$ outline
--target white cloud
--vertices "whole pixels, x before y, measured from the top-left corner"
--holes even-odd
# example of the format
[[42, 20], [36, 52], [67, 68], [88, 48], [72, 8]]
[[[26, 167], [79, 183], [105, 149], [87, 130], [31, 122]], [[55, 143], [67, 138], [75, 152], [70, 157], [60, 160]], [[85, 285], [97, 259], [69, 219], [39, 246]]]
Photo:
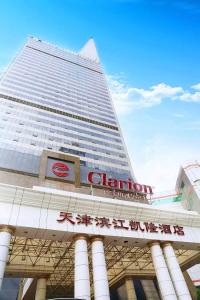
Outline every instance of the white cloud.
[[199, 92], [189, 93], [191, 92], [186, 92], [179, 97], [176, 97], [175, 100], [178, 100], [186, 102], [196, 102], [196, 103], [200, 102], [200, 90]]
[[196, 84], [190, 87], [196, 90], [200, 90], [200, 83]]
[[130, 141], [129, 143], [130, 155], [133, 159], [132, 160], [132, 164], [134, 168], [138, 181], [142, 183], [149, 184], [155, 187], [154, 192], [167, 191], [174, 190], [180, 166], [186, 161], [193, 160], [199, 158], [199, 147], [193, 147], [193, 145], [185, 144], [184, 143], [181, 145], [170, 139], [166, 140], [165, 137], [155, 134], [154, 136], [144, 143], [140, 149], [136, 149], [130, 146]]
[[[141, 132], [139, 133], [137, 129], [140, 128], [140, 124], [136, 124], [132, 122], [135, 110], [144, 109], [160, 105], [164, 101], [191, 102], [200, 103], [200, 83], [195, 84], [187, 90], [180, 86], [172, 86], [165, 83], [160, 83], [147, 89], [131, 86], [125, 83], [122, 78], [118, 77], [108, 76], [109, 85], [116, 110], [122, 121], [122, 130], [124, 131], [129, 153], [137, 180], [142, 183], [151, 185], [155, 187], [155, 192], [172, 190], [175, 186], [179, 168], [185, 161], [199, 159], [200, 140], [198, 138], [198, 132], [190, 136], [189, 129], [200, 129], [200, 121], [189, 120], [184, 122], [184, 130], [180, 131], [180, 126], [176, 137], [173, 126], [169, 126], [169, 128], [162, 128], [163, 124], [159, 128], [159, 120], [156, 121], [157, 126], [153, 132], [150, 119], [145, 119], [141, 125]], [[187, 111], [174, 111], [174, 107], [169, 113], [168, 117], [181, 118], [188, 117]], [[144, 127], [150, 128], [150, 130], [144, 131]], [[145, 139], [142, 134], [142, 133], [145, 133]]]
[[191, 102], [200, 102], [200, 83], [196, 84], [191, 87], [192, 91], [188, 91], [179, 86], [174, 87], [165, 83], [160, 83], [156, 85], [152, 86], [148, 89], [139, 88], [127, 85], [121, 79], [117, 77], [111, 76], [107, 76], [110, 89], [112, 97], [114, 102], [115, 108], [118, 114], [123, 114], [130, 113], [134, 110], [139, 109], [152, 107], [161, 104], [163, 100], [169, 99], [178, 101]]

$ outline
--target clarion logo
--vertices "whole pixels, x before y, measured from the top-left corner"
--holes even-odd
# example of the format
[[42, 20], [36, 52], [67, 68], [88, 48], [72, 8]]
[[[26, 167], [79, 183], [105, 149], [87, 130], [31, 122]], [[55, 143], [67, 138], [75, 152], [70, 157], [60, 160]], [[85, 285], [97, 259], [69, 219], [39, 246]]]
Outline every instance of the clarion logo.
[[67, 164], [61, 163], [62, 162], [57, 162], [53, 164], [52, 167], [52, 171], [56, 176], [61, 177], [66, 177], [70, 175], [67, 171], [71, 170], [70, 169]]
[[88, 175], [87, 181], [91, 184], [104, 186], [102, 187], [108, 187], [114, 189], [119, 189], [126, 190], [139, 193], [151, 194], [153, 193], [152, 188], [151, 186], [141, 184], [134, 182], [129, 178], [128, 180], [123, 180], [112, 178], [108, 178], [106, 173], [89, 172]]

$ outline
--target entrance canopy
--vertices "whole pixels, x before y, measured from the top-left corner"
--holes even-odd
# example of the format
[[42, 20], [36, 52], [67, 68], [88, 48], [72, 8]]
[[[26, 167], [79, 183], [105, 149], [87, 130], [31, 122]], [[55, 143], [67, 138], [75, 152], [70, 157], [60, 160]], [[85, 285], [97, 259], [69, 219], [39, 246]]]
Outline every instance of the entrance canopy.
[[36, 190], [0, 184], [0, 194], [1, 224], [12, 226], [16, 229], [10, 243], [8, 262], [5, 272], [6, 276], [21, 277], [47, 277], [48, 294], [49, 298], [60, 295], [73, 295], [74, 277], [74, 252], [75, 239], [77, 235], [88, 235], [88, 246], [89, 268], [92, 273], [91, 246], [92, 236], [99, 236], [104, 239], [104, 248], [109, 286], [117, 286], [124, 281], [126, 277], [139, 278], [155, 278], [155, 273], [149, 245], [152, 241], [166, 242], [171, 241], [182, 270], [186, 270], [200, 261], [200, 216], [196, 213], [185, 211], [168, 211], [147, 205], [114, 199], [97, 197], [75, 193], [42, 188]]

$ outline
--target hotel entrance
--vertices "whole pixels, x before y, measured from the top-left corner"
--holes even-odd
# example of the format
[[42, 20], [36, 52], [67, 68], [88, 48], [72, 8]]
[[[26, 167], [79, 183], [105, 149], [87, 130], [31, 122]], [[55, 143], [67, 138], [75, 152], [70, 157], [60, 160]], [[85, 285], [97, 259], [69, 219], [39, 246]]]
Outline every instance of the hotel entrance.
[[199, 215], [192, 212], [182, 211], [167, 211], [153, 206], [114, 199], [98, 197], [69, 192], [43, 189], [36, 190], [0, 184], [1, 211], [4, 211], [0, 228], [0, 239], [1, 277], [22, 277], [20, 300], [43, 300], [55, 298], [99, 299], [110, 300], [112, 289], [119, 291], [123, 288], [130, 299], [137, 299], [137, 291], [134, 283], [139, 280], [145, 295], [155, 294], [153, 299], [183, 299], [192, 299], [192, 291], [186, 270], [200, 261], [200, 219]]

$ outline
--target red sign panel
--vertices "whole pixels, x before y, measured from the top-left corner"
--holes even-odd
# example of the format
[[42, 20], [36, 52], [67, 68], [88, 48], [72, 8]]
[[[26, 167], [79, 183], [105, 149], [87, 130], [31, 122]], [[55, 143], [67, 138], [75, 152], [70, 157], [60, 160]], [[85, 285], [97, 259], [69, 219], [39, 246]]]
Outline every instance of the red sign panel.
[[65, 177], [69, 176], [69, 173], [67, 171], [71, 170], [70, 169], [67, 165], [67, 164], [59, 162], [57, 162], [53, 164], [52, 167], [52, 171], [56, 176], [61, 177]]
[[[127, 193], [133, 193], [133, 195], [129, 197], [135, 197], [139, 200], [143, 200], [138, 196], [141, 195], [145, 196], [148, 194], [152, 194], [153, 192], [151, 186], [142, 184], [135, 182], [130, 178], [126, 179], [111, 178], [108, 174], [101, 172], [90, 171], [88, 172], [84, 169], [80, 169], [81, 181], [83, 183], [88, 183], [91, 185], [104, 187], [108, 190], [114, 191], [123, 191]], [[73, 163], [67, 163], [61, 161], [57, 161], [50, 159], [47, 166], [47, 177], [58, 177], [64, 180], [67, 176], [67, 180], [74, 180], [75, 175]], [[117, 192], [114, 195], [125, 198], [128, 195], [122, 196], [124, 195], [118, 195]]]

